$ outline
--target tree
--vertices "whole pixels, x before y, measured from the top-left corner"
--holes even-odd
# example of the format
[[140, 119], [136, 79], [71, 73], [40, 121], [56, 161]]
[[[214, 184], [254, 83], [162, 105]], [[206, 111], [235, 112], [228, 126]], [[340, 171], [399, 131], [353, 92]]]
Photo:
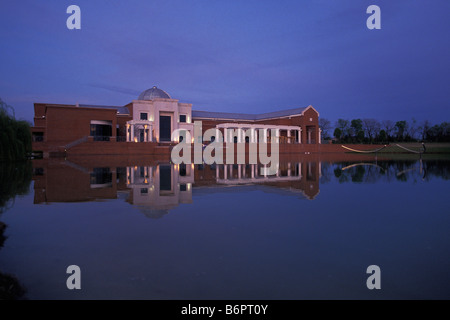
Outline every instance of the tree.
[[371, 143], [372, 143], [373, 139], [373, 137], [377, 134], [380, 129], [380, 125], [378, 121], [375, 119], [370, 118], [366, 118], [362, 120], [362, 123], [363, 127], [369, 138]]
[[19, 121], [15, 119], [14, 109], [0, 99], [0, 129], [1, 127], [0, 136], [0, 161], [8, 161], [21, 160], [25, 159], [27, 154], [31, 152], [31, 135], [29, 125], [26, 121]]
[[387, 141], [388, 136], [387, 135], [385, 130], [383, 128], [381, 131], [380, 129], [379, 135], [378, 137], [381, 142], [383, 142]]
[[349, 121], [344, 119], [338, 119], [335, 125], [335, 127], [340, 129], [340, 133], [341, 131], [340, 137], [343, 138], [347, 135], [348, 135], [349, 123]]
[[428, 132], [430, 128], [430, 124], [428, 120], [424, 120], [420, 128], [420, 132], [422, 141], [426, 140], [427, 138]]
[[342, 132], [340, 128], [336, 128], [334, 131], [334, 137], [340, 140], [342, 135]]
[[[360, 119], [353, 119], [350, 126], [352, 133], [352, 135], [357, 137], [359, 141], [360, 136], [360, 132], [362, 131], [363, 124], [362, 126], [362, 120]], [[364, 135], [362, 138], [364, 139]]]
[[421, 129], [417, 122], [415, 118], [412, 118], [410, 124], [407, 129], [407, 136], [412, 139], [414, 140], [416, 135]]
[[394, 130], [395, 126], [394, 122], [390, 120], [383, 120], [381, 124], [381, 128], [386, 132], [387, 138], [388, 140], [391, 137]]
[[407, 129], [408, 125], [406, 121], [404, 120], [400, 121], [398, 121], [395, 123], [395, 127], [397, 138], [399, 141], [404, 139], [405, 137], [405, 133]]
[[328, 134], [328, 130], [332, 129], [331, 128], [331, 123], [328, 119], [324, 118], [320, 118], [319, 121], [319, 126], [322, 131], [322, 135], [324, 139], [329, 137]]

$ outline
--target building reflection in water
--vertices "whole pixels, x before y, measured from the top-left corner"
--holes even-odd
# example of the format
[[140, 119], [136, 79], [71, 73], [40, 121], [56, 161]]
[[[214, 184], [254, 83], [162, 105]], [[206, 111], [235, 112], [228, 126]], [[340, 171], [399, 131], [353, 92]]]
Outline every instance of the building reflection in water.
[[[321, 165], [319, 161], [281, 163], [276, 175], [266, 176], [260, 174], [262, 166], [246, 164], [222, 165], [206, 165], [182, 164], [176, 165], [165, 163], [129, 166], [111, 166], [105, 167], [88, 164], [81, 165], [71, 161], [65, 161], [53, 162], [43, 161], [34, 163], [34, 204], [40, 204], [45, 203], [94, 201], [121, 198], [136, 207], [145, 215], [152, 218], [158, 218], [163, 216], [180, 204], [187, 204], [192, 203], [193, 190], [207, 187], [209, 191], [221, 191], [226, 186], [228, 193], [233, 186], [254, 185], [263, 186], [268, 192], [283, 190], [296, 196], [300, 194], [301, 198], [314, 199], [319, 192], [319, 180], [321, 173]], [[242, 188], [236, 188], [237, 193]]]

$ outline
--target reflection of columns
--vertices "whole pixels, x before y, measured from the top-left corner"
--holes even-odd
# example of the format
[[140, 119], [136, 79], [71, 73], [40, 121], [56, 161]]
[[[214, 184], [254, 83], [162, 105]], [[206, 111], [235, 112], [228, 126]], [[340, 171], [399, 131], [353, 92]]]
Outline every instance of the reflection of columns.
[[241, 166], [243, 165], [239, 164], [238, 165], [238, 179], [241, 179], [241, 168], [242, 170]]
[[252, 164], [250, 168], [251, 168], [251, 178], [254, 179], [255, 175], [255, 169], [256, 165], [254, 164]]
[[230, 164], [230, 176], [232, 180], [233, 178], [233, 164]]
[[289, 161], [288, 166], [288, 171], [287, 174], [289, 178], [291, 175], [291, 164]]
[[227, 166], [229, 165], [225, 164], [224, 165], [224, 180], [227, 180]]
[[248, 165], [244, 165], [243, 168], [243, 175], [245, 179], [246, 177], [246, 166]]
[[287, 137], [288, 143], [291, 143], [291, 138], [290, 140], [291, 136], [291, 130], [288, 129], [287, 132]]
[[219, 165], [216, 165], [216, 179], [217, 181], [220, 177], [219, 172], [220, 174], [219, 169]]

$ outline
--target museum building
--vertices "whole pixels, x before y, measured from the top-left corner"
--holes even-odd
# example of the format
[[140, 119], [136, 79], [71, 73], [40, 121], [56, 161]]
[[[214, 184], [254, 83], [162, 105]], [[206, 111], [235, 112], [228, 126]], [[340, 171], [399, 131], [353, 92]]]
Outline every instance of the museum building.
[[[182, 103], [172, 97], [166, 92], [155, 86], [142, 92], [137, 99], [124, 106], [114, 106], [77, 104], [73, 105], [59, 104], [35, 103], [34, 125], [31, 129], [34, 151], [42, 151], [46, 153], [59, 150], [67, 150], [86, 143], [103, 142], [101, 146], [108, 142], [113, 146], [130, 143], [129, 147], [125, 148], [121, 147], [107, 149], [109, 153], [119, 152], [132, 152], [139, 149], [130, 147], [140, 145], [169, 146], [179, 142], [178, 137], [172, 142], [172, 132], [178, 128], [181, 133], [188, 131], [194, 138], [194, 121], [202, 121], [202, 134], [208, 129], [215, 129], [221, 131], [225, 143], [233, 142], [242, 143], [262, 141], [266, 142], [271, 141], [271, 134], [274, 133], [278, 143], [299, 144], [320, 144], [321, 135], [318, 123], [319, 114], [312, 106], [282, 110], [267, 113], [255, 114], [201, 111], [192, 109], [192, 103]], [[100, 155], [103, 147], [98, 149]], [[182, 133], [179, 139], [183, 139]]]

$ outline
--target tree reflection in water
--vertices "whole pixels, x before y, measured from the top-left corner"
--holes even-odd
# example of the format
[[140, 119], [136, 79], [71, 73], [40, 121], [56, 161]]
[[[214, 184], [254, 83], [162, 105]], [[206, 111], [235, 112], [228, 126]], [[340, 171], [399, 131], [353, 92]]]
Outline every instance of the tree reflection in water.
[[332, 164], [328, 164], [322, 165], [322, 174], [321, 183], [325, 183], [331, 181], [330, 165], [334, 174], [339, 183], [351, 182], [362, 183], [373, 183], [383, 181], [387, 182], [398, 181], [404, 182], [421, 180], [428, 181], [434, 178], [439, 178], [446, 180], [450, 180], [450, 160], [396, 160], [394, 161], [381, 161], [354, 163], [350, 162], [340, 162]]
[[[10, 209], [14, 204], [15, 197], [18, 195], [24, 195], [28, 193], [32, 176], [32, 170], [31, 163], [27, 162], [21, 162], [17, 163], [2, 163], [0, 167], [0, 215]], [[0, 271], [0, 300], [12, 300], [23, 299], [26, 292], [25, 288], [20, 283], [16, 277], [12, 275], [4, 273]], [[6, 224], [0, 221], [0, 249], [2, 248], [6, 239], [5, 232], [7, 228]]]

